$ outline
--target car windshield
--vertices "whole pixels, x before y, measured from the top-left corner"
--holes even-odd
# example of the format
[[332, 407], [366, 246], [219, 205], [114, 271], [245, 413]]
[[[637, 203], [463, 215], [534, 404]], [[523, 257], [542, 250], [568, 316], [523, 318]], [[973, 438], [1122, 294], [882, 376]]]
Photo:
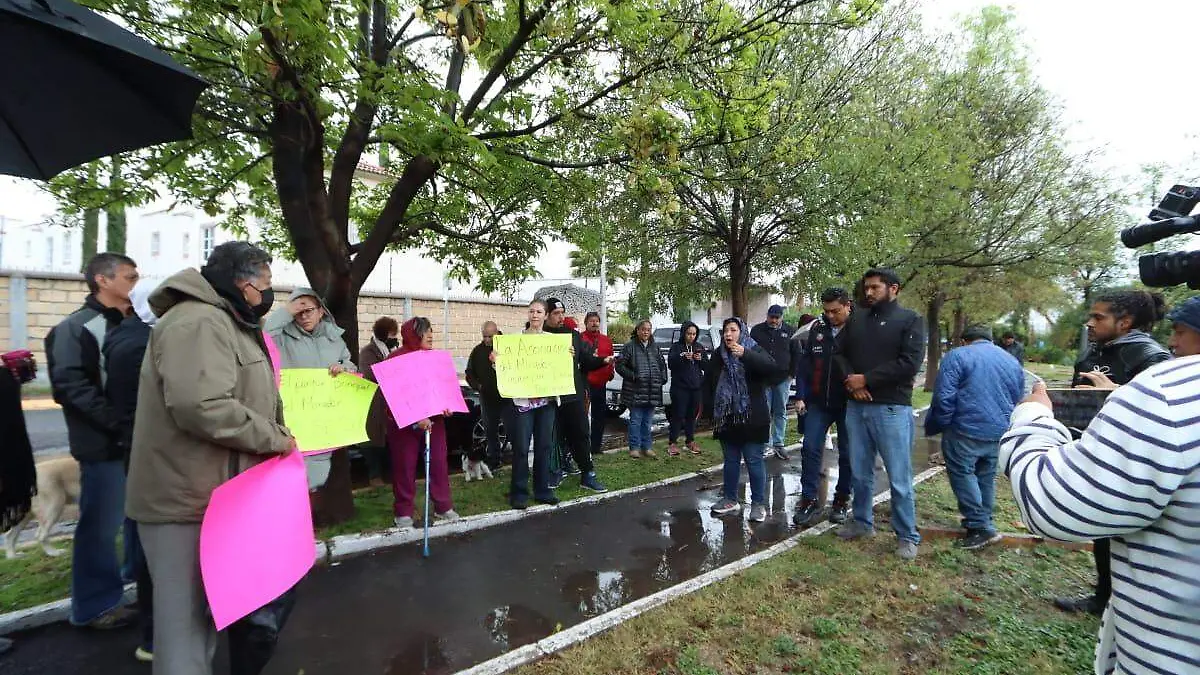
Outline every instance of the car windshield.
[[669, 345], [678, 340], [678, 328], [665, 327], [656, 329], [653, 335], [655, 343], [661, 345]]

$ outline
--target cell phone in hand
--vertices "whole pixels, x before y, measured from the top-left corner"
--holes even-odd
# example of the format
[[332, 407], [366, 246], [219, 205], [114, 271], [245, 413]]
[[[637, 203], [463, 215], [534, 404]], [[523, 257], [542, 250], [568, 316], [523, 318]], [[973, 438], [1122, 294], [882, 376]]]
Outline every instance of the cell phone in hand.
[[1024, 374], [1024, 388], [1023, 397], [1027, 397], [1032, 394], [1032, 392], [1037, 383], [1045, 384], [1041, 378], [1028, 370], [1023, 370]]

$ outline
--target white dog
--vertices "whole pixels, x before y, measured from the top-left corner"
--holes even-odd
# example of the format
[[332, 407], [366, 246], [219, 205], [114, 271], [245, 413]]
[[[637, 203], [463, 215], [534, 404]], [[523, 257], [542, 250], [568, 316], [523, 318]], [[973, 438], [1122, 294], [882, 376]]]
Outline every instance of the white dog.
[[462, 458], [462, 467], [466, 483], [472, 480], [482, 480], [485, 478], [493, 478], [492, 472], [484, 461], [472, 462], [464, 455]]
[[67, 503], [78, 504], [80, 493], [80, 470], [78, 462], [70, 456], [64, 456], [42, 461], [36, 465], [38, 494], [33, 497], [31, 511], [5, 535], [6, 541], [6, 557], [10, 560], [19, 556], [16, 548], [19, 535], [31, 517], [36, 516], [38, 527], [36, 541], [47, 555], [52, 556], [62, 555], [63, 551], [50, 545], [48, 539], [53, 526], [60, 520]]

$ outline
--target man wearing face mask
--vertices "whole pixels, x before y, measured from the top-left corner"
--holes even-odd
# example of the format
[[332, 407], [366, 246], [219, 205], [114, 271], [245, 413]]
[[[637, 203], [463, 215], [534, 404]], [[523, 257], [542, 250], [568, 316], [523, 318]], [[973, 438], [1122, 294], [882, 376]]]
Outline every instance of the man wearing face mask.
[[[332, 377], [344, 372], [358, 372], [343, 338], [344, 330], [338, 326], [321, 298], [311, 288], [299, 287], [292, 292], [286, 305], [276, 310], [265, 320], [264, 329], [277, 345], [280, 357], [280, 368], [314, 368], [327, 369]], [[305, 456], [310, 490], [315, 490], [325, 484], [330, 473], [332, 453]]]
[[[154, 586], [154, 674], [211, 675], [217, 635], [209, 613], [199, 571], [199, 547], [201, 523], [213, 490], [234, 476], [271, 457], [294, 451], [296, 442], [283, 424], [282, 407], [259, 321], [272, 306], [270, 254], [246, 242], [231, 242], [215, 247], [202, 271], [186, 269], [165, 280], [151, 295], [148, 303], [159, 320], [151, 333], [141, 374], [128, 478], [126, 515], [136, 521]], [[242, 620], [229, 628], [232, 672], [258, 673], [272, 654], [282, 616], [271, 627]]]

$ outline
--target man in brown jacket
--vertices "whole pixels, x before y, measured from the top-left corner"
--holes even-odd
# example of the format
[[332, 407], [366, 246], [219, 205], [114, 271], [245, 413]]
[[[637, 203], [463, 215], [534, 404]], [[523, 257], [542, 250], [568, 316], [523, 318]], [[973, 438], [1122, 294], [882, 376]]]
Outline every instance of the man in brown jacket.
[[[282, 421], [282, 408], [259, 322], [272, 305], [270, 254], [245, 242], [232, 242], [215, 247], [202, 271], [187, 269], [169, 278], [148, 299], [159, 320], [151, 334], [141, 375], [126, 501], [127, 515], [137, 522], [155, 589], [155, 675], [211, 675], [217, 634], [209, 614], [199, 570], [199, 543], [201, 522], [213, 490], [233, 476], [270, 457], [291, 452], [296, 443]], [[236, 625], [230, 629], [231, 660], [258, 660], [264, 664], [274, 646], [254, 637], [253, 628]], [[235, 668], [233, 672], [258, 672], [252, 668]]]

